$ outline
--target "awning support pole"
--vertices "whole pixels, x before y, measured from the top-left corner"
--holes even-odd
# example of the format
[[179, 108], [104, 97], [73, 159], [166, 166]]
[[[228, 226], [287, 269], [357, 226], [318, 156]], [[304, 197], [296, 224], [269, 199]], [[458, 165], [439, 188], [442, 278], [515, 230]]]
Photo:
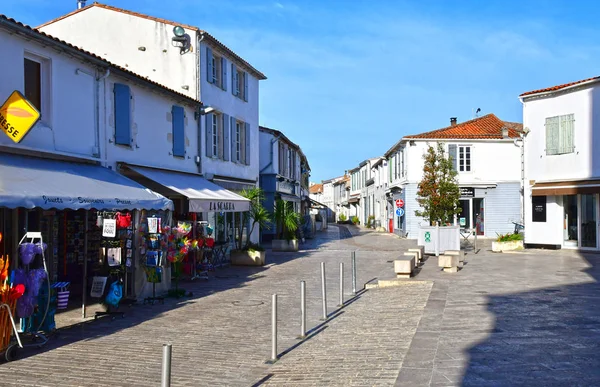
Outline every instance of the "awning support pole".
[[84, 252], [83, 275], [83, 281], [82, 304], [82, 319], [86, 319], [86, 315], [87, 281], [88, 255], [88, 236], [89, 226], [88, 222], [89, 210], [85, 210], [84, 227], [85, 232], [84, 237]]

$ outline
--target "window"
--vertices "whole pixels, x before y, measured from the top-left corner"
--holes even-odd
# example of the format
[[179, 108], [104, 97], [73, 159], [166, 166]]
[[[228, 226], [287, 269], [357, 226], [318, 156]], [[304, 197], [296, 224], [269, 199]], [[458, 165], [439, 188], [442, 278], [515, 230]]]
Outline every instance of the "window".
[[217, 56], [213, 56], [211, 59], [212, 63], [212, 83], [219, 86], [221, 85], [221, 58]]
[[50, 121], [50, 62], [46, 59], [32, 54], [26, 53], [24, 59], [24, 84], [23, 91], [25, 96], [35, 107], [41, 113], [41, 119], [47, 123]]
[[172, 106], [172, 130], [173, 152], [173, 156], [180, 157], [185, 157], [185, 132], [184, 128], [185, 118], [184, 108], [180, 106]]
[[545, 126], [546, 128], [546, 155], [554, 155], [565, 154], [574, 152], [574, 114], [569, 114], [567, 115], [557, 116], [546, 118]]
[[227, 69], [226, 60], [225, 58], [213, 53], [212, 49], [209, 47], [207, 47], [207, 81], [224, 90], [226, 90], [227, 82], [226, 83], [227, 75], [226, 73]]
[[245, 101], [248, 101], [248, 73], [245, 72], [239, 69], [232, 63], [232, 95], [236, 96]]
[[216, 158], [223, 158], [223, 123], [224, 115], [219, 113], [213, 113], [205, 116], [206, 118], [206, 153], [207, 157]]
[[471, 147], [469, 146], [458, 146], [458, 158], [459, 172], [470, 172], [471, 170]]

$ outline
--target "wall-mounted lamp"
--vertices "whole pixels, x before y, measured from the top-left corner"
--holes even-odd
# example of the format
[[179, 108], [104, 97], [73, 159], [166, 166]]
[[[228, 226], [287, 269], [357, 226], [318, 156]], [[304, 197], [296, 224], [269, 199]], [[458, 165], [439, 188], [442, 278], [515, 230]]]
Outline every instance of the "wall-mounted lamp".
[[188, 52], [191, 46], [191, 40], [190, 36], [186, 33], [184, 28], [180, 26], [174, 26], [173, 31], [174, 37], [172, 37], [172, 41], [176, 43], [176, 47], [180, 47], [180, 54], [184, 54], [184, 53]]
[[216, 111], [216, 109], [210, 106], [202, 106], [199, 110], [194, 113], [196, 121], [199, 117], [199, 116], [204, 115], [210, 114]]

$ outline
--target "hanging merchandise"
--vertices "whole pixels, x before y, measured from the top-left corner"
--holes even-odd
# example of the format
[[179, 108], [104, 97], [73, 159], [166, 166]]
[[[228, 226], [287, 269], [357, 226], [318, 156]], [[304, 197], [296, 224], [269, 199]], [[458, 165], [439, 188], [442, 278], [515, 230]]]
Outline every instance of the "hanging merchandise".
[[109, 266], [120, 266], [122, 261], [121, 258], [121, 248], [119, 247], [117, 248], [108, 248], [107, 251], [107, 262]]
[[103, 222], [103, 228], [102, 235], [103, 237], [114, 238], [116, 235], [116, 231], [117, 227], [115, 219], [104, 219]]
[[94, 276], [92, 282], [90, 296], [94, 298], [99, 298], [103, 295], [107, 278], [107, 277]]
[[105, 303], [109, 305], [114, 307], [118, 307], [118, 306], [123, 294], [123, 286], [121, 282], [119, 281], [114, 281], [110, 286], [109, 291], [106, 297], [105, 298]]
[[132, 222], [131, 214], [127, 213], [122, 213], [118, 212], [116, 215], [116, 220], [118, 229], [119, 228], [128, 228], [131, 226]]
[[68, 303], [70, 292], [71, 291], [67, 290], [67, 289], [70, 283], [68, 282], [60, 282], [62, 283], [57, 283], [52, 286], [57, 289], [57, 309], [65, 309], [68, 307]]

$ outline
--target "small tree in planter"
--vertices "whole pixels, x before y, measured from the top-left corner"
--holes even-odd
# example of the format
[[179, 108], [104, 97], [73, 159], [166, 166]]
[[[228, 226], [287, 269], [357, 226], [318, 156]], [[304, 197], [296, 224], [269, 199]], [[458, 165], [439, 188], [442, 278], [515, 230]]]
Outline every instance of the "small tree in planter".
[[427, 153], [423, 156], [425, 163], [424, 162], [423, 178], [418, 185], [417, 202], [424, 209], [415, 211], [416, 216], [422, 217], [428, 220], [431, 226], [436, 221], [440, 220], [443, 222], [453, 221], [454, 215], [460, 213], [459, 203], [460, 191], [456, 177], [458, 172], [454, 171], [452, 157], [446, 157], [443, 144], [438, 142], [437, 149], [431, 146], [428, 147]]
[[273, 240], [273, 250], [288, 251], [298, 251], [298, 246], [296, 232], [300, 224], [300, 215], [294, 211], [293, 203], [277, 199], [275, 203], [274, 219], [276, 224], [276, 239]]
[[[238, 228], [240, 237], [237, 242], [237, 251], [232, 252], [231, 257], [233, 264], [238, 264], [265, 265], [265, 250], [261, 247], [251, 242], [250, 237], [257, 225], [261, 228], [270, 229], [271, 225], [271, 214], [263, 207], [264, 195], [262, 189], [256, 187], [248, 190], [242, 190], [241, 195], [250, 200], [250, 207], [249, 211], [242, 213]], [[250, 221], [252, 222], [247, 234], [246, 242], [243, 243], [242, 233], [244, 228]]]

